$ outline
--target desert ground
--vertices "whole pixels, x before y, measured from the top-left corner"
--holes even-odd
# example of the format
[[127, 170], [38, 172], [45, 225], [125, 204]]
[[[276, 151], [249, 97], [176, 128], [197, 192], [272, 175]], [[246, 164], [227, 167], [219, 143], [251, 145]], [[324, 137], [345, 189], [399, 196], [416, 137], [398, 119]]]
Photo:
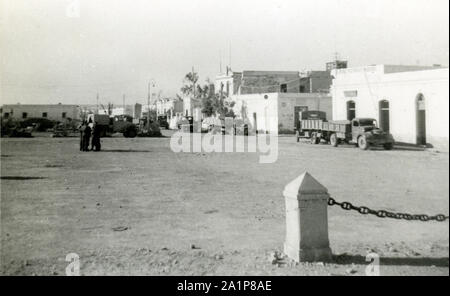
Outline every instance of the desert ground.
[[374, 252], [380, 255], [380, 275], [449, 275], [449, 222], [405, 221], [362, 215], [335, 207], [328, 207], [330, 246], [334, 255], [332, 263], [294, 263], [281, 255], [285, 236], [285, 209], [283, 187], [306, 170], [326, 187], [333, 198], [372, 208], [419, 214], [449, 214], [449, 153], [400, 146], [390, 152], [377, 149], [365, 151], [349, 146], [333, 147], [323, 144], [296, 143], [293, 136], [280, 136], [278, 159], [274, 164], [260, 164], [258, 153], [174, 153], [169, 149], [170, 132], [165, 131], [165, 138], [102, 138], [102, 152], [80, 152], [78, 138], [52, 138], [44, 134], [28, 139], [1, 138], [1, 275], [65, 275], [67, 253], [79, 254], [81, 275], [365, 275], [367, 253]]

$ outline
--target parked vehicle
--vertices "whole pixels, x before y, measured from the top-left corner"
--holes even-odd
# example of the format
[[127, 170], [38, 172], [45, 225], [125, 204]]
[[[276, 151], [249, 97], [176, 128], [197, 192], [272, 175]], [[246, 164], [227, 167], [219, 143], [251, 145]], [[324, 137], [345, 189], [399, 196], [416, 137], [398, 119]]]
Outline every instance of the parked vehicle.
[[138, 132], [138, 127], [133, 122], [133, 117], [126, 115], [119, 115], [111, 117], [109, 115], [101, 114], [89, 114], [87, 120], [94, 122], [101, 127], [101, 132], [100, 136], [103, 137], [107, 135], [110, 135], [114, 133], [122, 133], [124, 137], [133, 138], [137, 136]]
[[22, 126], [20, 122], [16, 120], [10, 119], [6, 119], [5, 121], [2, 117], [1, 120], [1, 137], [32, 137], [33, 126]]
[[319, 144], [323, 140], [330, 143], [333, 147], [337, 147], [342, 142], [356, 144], [361, 150], [366, 150], [371, 146], [382, 146], [387, 150], [392, 150], [394, 143], [394, 139], [392, 135], [378, 128], [376, 120], [371, 118], [356, 118], [350, 121], [346, 120], [342, 121], [328, 121], [320, 119], [311, 119], [301, 120], [301, 129], [298, 131], [302, 133], [309, 139], [312, 144]]
[[165, 115], [159, 115], [157, 119], [160, 127], [167, 129], [169, 129], [169, 121], [168, 123], [167, 116]]
[[137, 126], [137, 136], [140, 137], [158, 137], [162, 136], [159, 123], [150, 119], [150, 123], [145, 116], [139, 120], [139, 122]]
[[297, 142], [299, 142], [300, 138], [305, 137], [305, 131], [302, 130], [302, 121], [305, 120], [319, 120], [326, 121], [326, 113], [322, 111], [302, 111], [304, 112], [299, 112], [299, 119], [297, 122], [295, 127], [296, 137]]

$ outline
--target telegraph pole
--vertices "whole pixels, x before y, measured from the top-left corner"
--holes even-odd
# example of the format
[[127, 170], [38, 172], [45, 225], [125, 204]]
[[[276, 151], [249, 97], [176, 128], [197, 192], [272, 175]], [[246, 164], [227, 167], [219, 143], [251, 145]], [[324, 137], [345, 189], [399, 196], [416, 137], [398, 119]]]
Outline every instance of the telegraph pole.
[[195, 78], [194, 65], [192, 68], [193, 85], [193, 100], [195, 100], [195, 86], [196, 88], [195, 82]]
[[149, 82], [148, 85], [148, 92], [147, 103], [148, 107], [147, 122], [147, 128], [151, 127], [150, 126], [150, 98], [151, 86], [151, 82]]
[[97, 92], [96, 101], [97, 114], [99, 114], [99, 95]]
[[152, 85], [154, 88], [155, 84], [153, 80], [154, 79], [151, 79], [148, 84], [148, 96], [147, 100], [148, 110], [148, 114], [147, 119], [148, 129], [150, 126], [150, 109], [151, 93], [151, 89]]
[[123, 113], [125, 116], [125, 94], [123, 94]]

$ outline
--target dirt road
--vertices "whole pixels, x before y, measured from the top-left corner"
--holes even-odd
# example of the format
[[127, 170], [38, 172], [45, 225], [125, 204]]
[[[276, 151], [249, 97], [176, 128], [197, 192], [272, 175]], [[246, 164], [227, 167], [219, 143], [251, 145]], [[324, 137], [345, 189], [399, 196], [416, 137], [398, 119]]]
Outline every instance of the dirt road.
[[169, 147], [169, 138], [102, 138], [102, 152], [80, 153], [77, 138], [58, 138], [38, 137], [30, 139], [1, 139], [1, 274], [36, 275], [65, 275], [66, 254], [73, 252], [79, 254], [82, 275], [102, 274], [191, 275], [363, 275], [366, 268], [365, 255], [374, 251], [381, 256], [381, 275], [449, 275], [449, 222], [409, 222], [363, 216], [334, 207], [329, 207], [329, 231], [331, 247], [335, 256], [334, 264], [293, 264], [285, 258], [271, 263], [268, 257], [271, 252], [281, 252], [285, 233], [284, 199], [282, 193], [284, 186], [306, 170], [327, 187], [334, 198], [373, 208], [415, 213], [449, 214], [449, 154], [408, 149], [365, 151], [350, 147], [333, 148], [328, 145], [297, 144], [293, 137], [280, 137], [278, 161], [273, 164], [260, 164], [256, 153], [173, 153]]

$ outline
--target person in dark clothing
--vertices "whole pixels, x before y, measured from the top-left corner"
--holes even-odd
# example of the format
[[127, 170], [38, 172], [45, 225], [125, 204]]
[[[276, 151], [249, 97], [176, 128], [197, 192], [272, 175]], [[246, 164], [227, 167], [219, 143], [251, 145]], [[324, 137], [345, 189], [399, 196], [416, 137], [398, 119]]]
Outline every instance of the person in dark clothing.
[[84, 140], [83, 147], [83, 151], [89, 151], [89, 145], [92, 131], [91, 127], [87, 124], [84, 131], [83, 142]]
[[98, 151], [100, 151], [101, 147], [100, 138], [100, 132], [101, 134], [100, 126], [96, 123], [94, 123], [92, 134], [92, 137], [91, 150]]
[[84, 134], [86, 127], [87, 126], [86, 121], [83, 121], [79, 128], [80, 134], [80, 151], [84, 151]]

